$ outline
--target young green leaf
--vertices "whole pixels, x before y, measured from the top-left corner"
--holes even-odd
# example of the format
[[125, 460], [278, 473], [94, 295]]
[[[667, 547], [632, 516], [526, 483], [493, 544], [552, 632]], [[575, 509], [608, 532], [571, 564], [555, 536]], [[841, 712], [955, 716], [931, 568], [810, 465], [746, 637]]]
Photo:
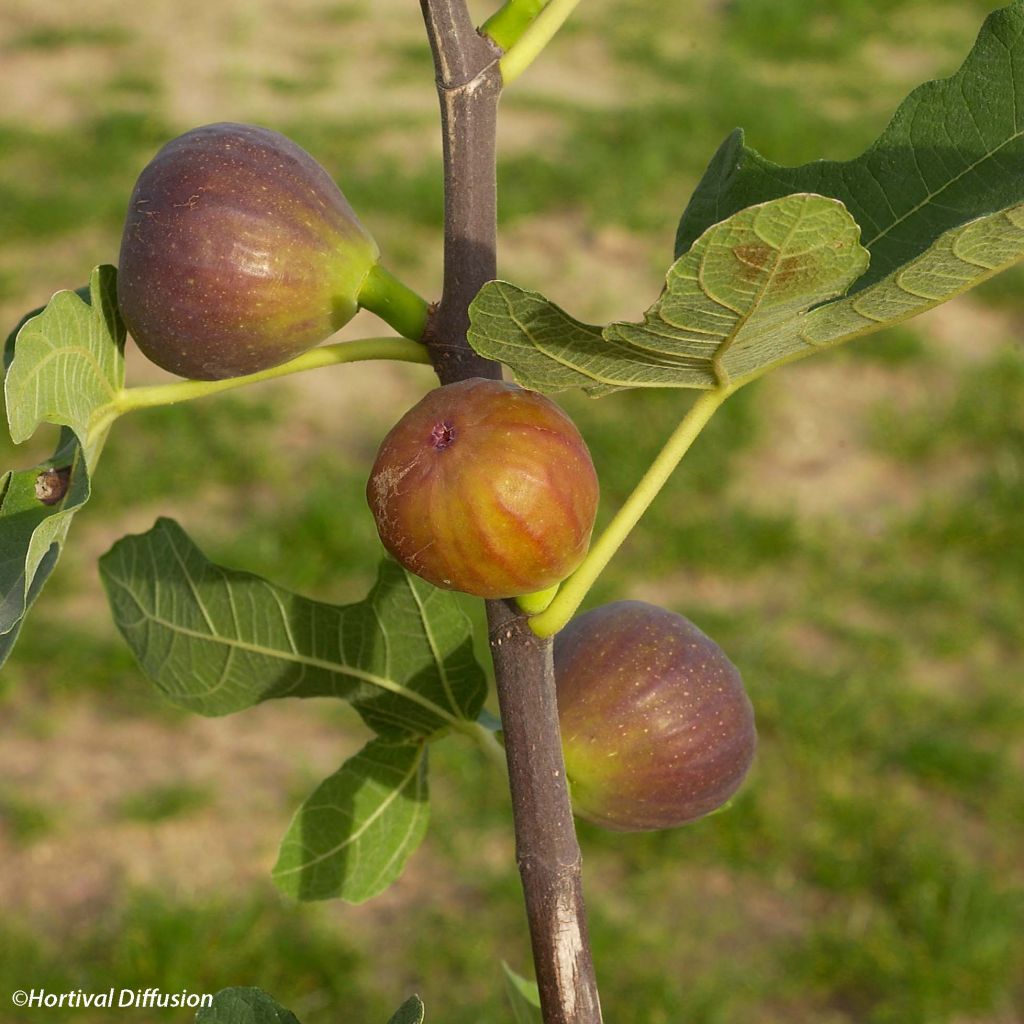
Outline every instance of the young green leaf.
[[6, 407], [12, 439], [18, 444], [31, 436], [43, 421], [62, 426], [56, 450], [49, 459], [30, 469], [6, 472], [0, 479], [0, 667], [11, 652], [26, 614], [55, 565], [72, 519], [90, 495], [90, 475], [100, 453], [104, 430], [92, 430], [93, 415], [123, 384], [123, 349], [125, 333], [115, 306], [115, 268], [99, 267], [92, 273], [89, 290], [59, 291], [45, 308], [25, 317], [4, 345]]
[[18, 444], [30, 437], [43, 421], [70, 427], [79, 439], [90, 472], [94, 467], [103, 441], [103, 429], [96, 430], [94, 414], [112, 400], [123, 387], [125, 330], [116, 306], [116, 269], [101, 265], [92, 272], [88, 303], [75, 291], [58, 291], [41, 313], [25, 322], [18, 333], [4, 384], [11, 437]]
[[815, 161], [795, 168], [772, 163], [744, 145], [742, 130], [733, 132], [716, 153], [681, 219], [675, 251], [680, 256], [708, 227], [749, 206], [792, 193], [813, 192], [841, 200], [862, 229], [863, 243], [871, 254], [870, 267], [853, 289], [865, 289], [921, 255], [944, 233], [967, 222], [1024, 203], [1024, 75], [1024, 0], [1017, 1], [987, 17], [973, 49], [958, 72], [949, 78], [927, 83], [910, 92], [881, 136], [861, 156], [847, 162]]
[[301, 900], [340, 898], [352, 903], [361, 903], [383, 891], [400, 875], [406, 861], [425, 836], [429, 818], [426, 741], [398, 743], [376, 738], [315, 789], [296, 814], [284, 838], [272, 877], [286, 894]]
[[512, 1007], [515, 1024], [541, 1024], [540, 998], [536, 983], [529, 981], [516, 973], [504, 960], [502, 964], [504, 974], [507, 994]]
[[419, 997], [414, 995], [407, 999], [390, 1019], [388, 1024], [423, 1024], [425, 1016], [425, 1007]]
[[547, 392], [577, 386], [595, 395], [626, 387], [684, 387], [710, 389], [752, 374], [787, 357], [807, 344], [799, 337], [799, 318], [808, 308], [840, 294], [864, 271], [868, 255], [858, 243], [858, 228], [840, 202], [812, 195], [793, 195], [744, 210], [708, 230], [668, 272], [665, 290], [639, 324], [617, 322], [600, 329], [575, 322], [546, 299], [502, 282], [492, 282], [479, 292], [472, 306], [470, 339], [476, 351], [510, 365], [522, 385]]
[[486, 680], [473, 655], [470, 623], [453, 595], [430, 586], [389, 561], [381, 562], [377, 582], [364, 601], [342, 607], [305, 599], [252, 574], [223, 568], [209, 561], [175, 522], [161, 518], [148, 533], [124, 538], [100, 559], [100, 571], [116, 623], [144, 670], [172, 702], [204, 715], [220, 715], [242, 710], [270, 698], [332, 696], [348, 700], [372, 729], [386, 736], [423, 736], [476, 719], [486, 694]]
[[[18, 335], [27, 322], [43, 313], [46, 307], [40, 306], [24, 314], [7, 336], [4, 344], [3, 355], [3, 368], [5, 376], [14, 357], [15, 343]], [[90, 298], [90, 289], [87, 284], [76, 289], [74, 293], [85, 302], [88, 303]]]
[[222, 990], [214, 995], [212, 1006], [202, 1008], [196, 1013], [195, 1024], [299, 1024], [297, 1018], [260, 989], [252, 987], [237, 987]]

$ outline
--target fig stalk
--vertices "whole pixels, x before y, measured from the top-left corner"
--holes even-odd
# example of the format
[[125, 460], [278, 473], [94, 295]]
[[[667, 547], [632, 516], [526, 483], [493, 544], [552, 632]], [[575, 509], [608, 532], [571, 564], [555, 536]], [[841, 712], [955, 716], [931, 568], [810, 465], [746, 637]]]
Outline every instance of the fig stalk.
[[374, 313], [404, 337], [417, 342], [423, 338], [430, 306], [415, 292], [390, 273], [382, 264], [377, 263], [370, 269], [359, 290], [358, 305]]
[[520, 596], [516, 602], [520, 610], [527, 615], [536, 615], [546, 610], [554, 599], [560, 588], [560, 583], [549, 588]]
[[500, 64], [502, 79], [505, 85], [509, 84], [521, 75], [551, 41], [581, 0], [550, 0], [529, 24], [502, 58]]
[[[601, 1024], [601, 1009], [587, 931], [578, 846], [562, 766], [550, 641], [538, 640], [511, 601], [488, 601], [487, 613], [509, 773], [517, 856], [521, 876], [544, 1024]], [[477, 33], [464, 0], [420, 0], [434, 59], [443, 127], [445, 215], [444, 287], [441, 305], [429, 323], [426, 338], [439, 377], [444, 384], [475, 376], [501, 378], [500, 366], [475, 354], [466, 338], [469, 304], [483, 285], [496, 277], [496, 111], [502, 85], [493, 44]]]
[[494, 41], [497, 46], [506, 51], [518, 40], [532, 21], [543, 8], [547, 0], [508, 0], [481, 25], [480, 32]]

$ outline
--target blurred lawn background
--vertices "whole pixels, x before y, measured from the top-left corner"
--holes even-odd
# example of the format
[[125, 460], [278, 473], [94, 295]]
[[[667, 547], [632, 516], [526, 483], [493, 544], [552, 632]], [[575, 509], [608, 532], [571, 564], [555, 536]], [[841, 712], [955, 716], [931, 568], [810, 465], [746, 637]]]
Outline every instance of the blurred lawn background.
[[[757, 710], [762, 747], [756, 768], [730, 810], [677, 832], [626, 837], [581, 827], [591, 929], [607, 1020], [621, 1024], [926, 1024], [1010, 1024], [1024, 1017], [1024, 276], [1015, 270], [922, 319], [773, 375], [735, 397], [720, 413], [592, 595], [592, 603], [631, 596], [684, 611], [722, 644], [741, 668]], [[455, 738], [435, 747], [431, 835], [394, 888], [369, 905], [292, 905], [276, 895], [268, 876], [281, 834], [299, 801], [363, 742], [355, 716], [329, 703], [277, 703], [225, 720], [198, 720], [168, 707], [142, 677], [110, 624], [94, 561], [118, 537], [172, 514], [211, 556], [325, 600], [358, 600], [372, 578], [379, 547], [363, 500], [364, 476], [381, 435], [432, 381], [424, 367], [344, 366], [177, 408], [139, 413], [116, 427], [69, 545], [0, 683], [0, 1021], [58, 1020], [59, 1010], [13, 1016], [6, 994], [18, 988], [210, 990], [259, 983], [308, 1024], [382, 1022], [411, 990], [424, 996], [430, 1021], [459, 1024], [508, 1022], [498, 960], [530, 970], [503, 778]], [[5, 0], [0, 29], [0, 311], [4, 326], [115, 257], [126, 198], [140, 167], [172, 135], [209, 120], [254, 121], [289, 133], [331, 170], [397, 270], [431, 297], [439, 291], [440, 174], [431, 62], [414, 0], [87, 1]], [[659, 291], [679, 214], [714, 147], [738, 124], [752, 145], [781, 163], [854, 156], [875, 137], [910, 87], [957, 68], [992, 3], [842, 0], [587, 0], [556, 43], [501, 103], [501, 274], [544, 291], [582, 318], [637, 317]], [[564, 401], [593, 447], [608, 519], [691, 399], [667, 391]], [[2, 465], [27, 466], [50, 449], [42, 435], [18, 450], [2, 439]], [[130, 382], [162, 379], [131, 351]], [[109, 1015], [79, 1009], [66, 1019], [91, 1024]], [[362, 315], [346, 336], [380, 333]], [[125, 1024], [157, 1017], [121, 1010]]]

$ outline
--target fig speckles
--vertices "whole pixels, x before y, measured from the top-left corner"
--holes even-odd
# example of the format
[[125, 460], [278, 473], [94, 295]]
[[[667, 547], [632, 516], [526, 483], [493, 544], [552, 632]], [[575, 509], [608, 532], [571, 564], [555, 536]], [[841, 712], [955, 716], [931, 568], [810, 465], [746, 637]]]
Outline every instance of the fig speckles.
[[575, 619], [556, 637], [554, 652], [559, 711], [567, 773], [578, 815], [611, 830], [632, 831], [670, 828], [704, 816], [724, 804], [738, 788], [750, 767], [756, 746], [753, 712], [736, 669], [717, 645], [681, 615], [639, 601], [621, 601], [595, 609]]
[[132, 338], [155, 364], [192, 379], [219, 379], [251, 373], [282, 363], [323, 341], [357, 312], [359, 287], [379, 257], [377, 247], [330, 176], [308, 153], [279, 133], [251, 125], [220, 123], [194, 129], [168, 143], [141, 172], [129, 203], [119, 259], [118, 303]]

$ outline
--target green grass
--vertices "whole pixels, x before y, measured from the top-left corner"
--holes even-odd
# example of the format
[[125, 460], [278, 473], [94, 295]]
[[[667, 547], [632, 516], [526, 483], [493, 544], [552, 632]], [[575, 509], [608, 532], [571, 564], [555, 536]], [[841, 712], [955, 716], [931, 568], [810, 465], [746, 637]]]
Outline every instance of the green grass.
[[[680, 831], [626, 836], [581, 826], [591, 931], [607, 1019], [655, 1024], [915, 1024], [1002, 1024], [1024, 1000], [1024, 805], [1019, 776], [1024, 739], [1024, 366], [1017, 342], [1024, 277], [1012, 270], [975, 293], [991, 316], [1006, 316], [1006, 343], [988, 356], [956, 361], [911, 322], [827, 357], [835, 374], [867, 372], [922, 385], [872, 412], [864, 445], [913, 496], [870, 525], [838, 503], [822, 517], [788, 511], [790, 479], [765, 480], [766, 497], [751, 489], [748, 473], [778, 412], [762, 387], [746, 388], [721, 409], [587, 602], [644, 596], [684, 611], [723, 646], [742, 671], [757, 712], [761, 750], [749, 781], [726, 810]], [[871, 54], [886, 41], [941, 74], [956, 67], [989, 3], [932, 7], [915, 1], [816, 5], [800, 0], [695, 6], [667, 24], [663, 0], [583, 4], [565, 45], [599, 46], [607, 67], [569, 69], [576, 75], [617, 73], [628, 89], [615, 100], [572, 103], [574, 79], [543, 87], [542, 64], [502, 104], [553, 126], [540, 145], [510, 145], [499, 163], [502, 228], [570, 212], [594, 230], [624, 231], [654, 269], [639, 308], [657, 292], [678, 217], [715, 147], [739, 123], [758, 150], [783, 163], [854, 156], [884, 125], [908, 84]], [[432, 824], [427, 844], [396, 891], [365, 908], [290, 905], [247, 882], [211, 896], [170, 878], [143, 892], [114, 881], [93, 910], [10, 911], [0, 925], [0, 989], [142, 987], [205, 989], [259, 983], [307, 1023], [383, 1021], [413, 989], [445, 1024], [505, 1023], [500, 958], [528, 974], [529, 956], [503, 780], [471, 747], [449, 738], [432, 752]], [[389, 415], [373, 402], [315, 417], [273, 387], [134, 415], [116, 426], [96, 474], [96, 490], [0, 681], [0, 708], [20, 740], [57, 759], [59, 726], [82, 703], [102, 715], [101, 745], [136, 727], [178, 730], [187, 719], [156, 695], [107, 621], [92, 559], [121, 533], [173, 512], [211, 557], [329, 601], [358, 600], [372, 580], [380, 549], [364, 501], [365, 474]], [[76, 47], [117, 47], [124, 60], [93, 85], [101, 98], [73, 122], [0, 120], [0, 302], [53, 290], [42, 268], [76, 239], [112, 259], [131, 181], [157, 148], [178, 130], [171, 80], [87, 22], [21, 37], [19, 53], [48, 55]], [[275, 108], [257, 119], [289, 132], [332, 170], [367, 223], [380, 223], [389, 261], [432, 270], [441, 220], [440, 167], [431, 114], [408, 110], [387, 123], [338, 107], [320, 116], [303, 104], [323, 88], [320, 58], [268, 83]], [[601, 523], [608, 521], [693, 399], [669, 390], [563, 400], [591, 447], [602, 481]], [[103, 832], [136, 821], [151, 835], [215, 804], [218, 791], [180, 781], [172, 764], [159, 786], [120, 779], [90, 841], [103, 870]], [[2, 831], [13, 858], [62, 847], [62, 791], [30, 799], [7, 782], [0, 793]], [[338, 3], [296, 19], [339, 59], [372, 4]], [[433, 78], [421, 44], [382, 43], [391, 85]], [[47, 451], [43, 438], [17, 450], [0, 437], [4, 464], [26, 465]], [[250, 821], [272, 855], [269, 812]], [[291, 766], [303, 755], [283, 741], [275, 756]], [[244, 786], [247, 760], [221, 766]], [[212, 825], [208, 856], [223, 857]], [[590, 254], [565, 252], [567, 268]], [[220, 727], [249, 728], [244, 715]], [[81, 1024], [108, 1018], [80, 1011]]]
[[127, 68], [120, 71], [106, 82], [106, 87], [112, 95], [134, 96], [150, 102], [161, 95], [163, 90], [161, 81], [153, 75], [144, 71]]
[[794, 163], [820, 155], [820, 138], [827, 133], [829, 121], [797, 88], [756, 82], [745, 70], [725, 60], [707, 59], [696, 63], [676, 88], [682, 96], [707, 80], [716, 82], [708, 102], [695, 106], [670, 97], [614, 110], [573, 110], [562, 104], [519, 102], [524, 108], [557, 113], [566, 126], [563, 136], [544, 148], [509, 157], [499, 165], [499, 210], [504, 223], [520, 217], [565, 208], [566, 197], [594, 223], [610, 223], [662, 237], [669, 256], [676, 225], [689, 195], [718, 145], [738, 123], [751, 126], [750, 144], [784, 162]]
[[[264, 487], [283, 483], [284, 452], [278, 458], [275, 451], [283, 411], [278, 397], [271, 391], [260, 395], [222, 396], [217, 402], [201, 401], [134, 412], [118, 424], [97, 471], [94, 504], [108, 514], [119, 508], [170, 499], [184, 500], [217, 486], [229, 489], [242, 510], [252, 499], [253, 493]], [[170, 453], [165, 457], [153, 458], [154, 451]], [[137, 439], [134, 443], [125, 443], [129, 435]]]
[[935, 492], [904, 527], [906, 544], [932, 552], [935, 558], [948, 559], [954, 552], [974, 566], [983, 568], [990, 583], [997, 580], [1019, 590], [1024, 564], [1024, 527], [1019, 511], [1024, 500], [1024, 358], [1011, 348], [964, 374], [945, 406], [932, 401], [898, 414], [883, 408], [876, 417], [875, 443], [890, 454], [934, 468], [954, 459], [968, 467], [966, 484], [943, 488], [939, 474]]
[[[325, 1006], [343, 1006], [354, 1020], [384, 1019], [400, 998], [389, 996], [387, 1002], [369, 990], [364, 959], [351, 943], [334, 936], [263, 892], [238, 902], [216, 898], [199, 904], [170, 899], [158, 892], [126, 892], [118, 904], [66, 925], [58, 936], [39, 935], [7, 920], [0, 927], [5, 953], [0, 964], [0, 978], [10, 991], [31, 986], [57, 992], [76, 990], [104, 992], [110, 987], [134, 989], [154, 987], [168, 991], [215, 992], [224, 987], [257, 984], [289, 1005], [298, 1014], [322, 1014]], [[109, 1021], [111, 1011], [76, 1009], [74, 1019], [90, 1024]], [[146, 1011], [122, 1011], [124, 1019], [135, 1022], [149, 1019]]]
[[11, 50], [50, 51], [58, 51], [76, 47], [99, 47], [103, 48], [124, 46], [132, 40], [132, 33], [122, 26], [114, 24], [106, 25], [84, 25], [63, 24], [59, 25], [40, 25], [26, 30], [14, 36], [7, 44]]
[[1012, 312], [1019, 312], [1024, 294], [1024, 268], [1015, 266], [985, 282], [972, 292], [973, 297], [982, 300], [996, 308], [1008, 309]]
[[878, 449], [911, 462], [933, 461], [959, 453], [970, 456], [974, 462], [998, 461], [1002, 454], [1012, 457], [1024, 439], [1024, 356], [1009, 344], [992, 359], [973, 367], [956, 381], [956, 390], [950, 400], [936, 402], [933, 397], [909, 409], [880, 406], [875, 419], [873, 441]]
[[211, 802], [212, 795], [208, 790], [186, 783], [169, 782], [133, 792], [120, 801], [117, 812], [118, 816], [124, 820], [153, 823], [190, 814], [203, 808]]
[[[740, 391], [712, 420], [646, 514], [641, 528], [629, 539], [626, 557], [654, 567], [653, 572], [672, 571], [674, 566], [712, 567], [723, 572], [744, 572], [791, 556], [796, 551], [796, 538], [791, 520], [725, 504], [720, 500], [729, 483], [734, 464], [756, 442], [761, 426], [756, 386]], [[689, 392], [668, 390], [627, 392], [597, 401], [568, 397], [566, 404], [591, 447], [603, 490], [599, 525], [607, 520], [635, 487], [644, 467], [654, 458], [693, 400]]]
[[51, 810], [37, 801], [27, 799], [7, 784], [0, 792], [0, 835], [4, 830], [17, 845], [28, 845], [50, 834], [54, 828], [55, 823]]
[[930, 354], [927, 342], [911, 323], [898, 325], [849, 344], [836, 354], [838, 358], [849, 358], [886, 365], [892, 367], [910, 367], [914, 365], [927, 362]]
[[[97, 613], [103, 609], [103, 596], [92, 569], [86, 582], [70, 572], [66, 560], [48, 583], [44, 603], [34, 609], [25, 624], [15, 654], [4, 668], [0, 680], [0, 708], [5, 698], [15, 704], [27, 698], [38, 706], [41, 717], [52, 716], [70, 701], [80, 698], [93, 701], [113, 720], [123, 717], [152, 716], [172, 721], [181, 714], [164, 701], [140, 675], [136, 663], [110, 622], [103, 620], [99, 626], [92, 623], [75, 623], [62, 614], [62, 599], [81, 598], [83, 591]], [[55, 644], [58, 651], [73, 651], [75, 657], [55, 656]], [[81, 667], [86, 661], [91, 668], [84, 673]]]
[[[123, 220], [128, 196], [137, 173], [172, 133], [158, 113], [114, 109], [95, 115], [78, 125], [74, 133], [55, 133], [34, 125], [13, 124], [0, 119], [0, 152], [12, 155], [0, 163], [0, 234], [8, 245], [16, 241], [38, 244], [48, 238], [72, 234], [93, 225], [107, 230], [112, 241]], [[79, 281], [67, 282], [67, 287], [78, 287]], [[83, 268], [82, 278], [87, 279], [89, 268]]]

